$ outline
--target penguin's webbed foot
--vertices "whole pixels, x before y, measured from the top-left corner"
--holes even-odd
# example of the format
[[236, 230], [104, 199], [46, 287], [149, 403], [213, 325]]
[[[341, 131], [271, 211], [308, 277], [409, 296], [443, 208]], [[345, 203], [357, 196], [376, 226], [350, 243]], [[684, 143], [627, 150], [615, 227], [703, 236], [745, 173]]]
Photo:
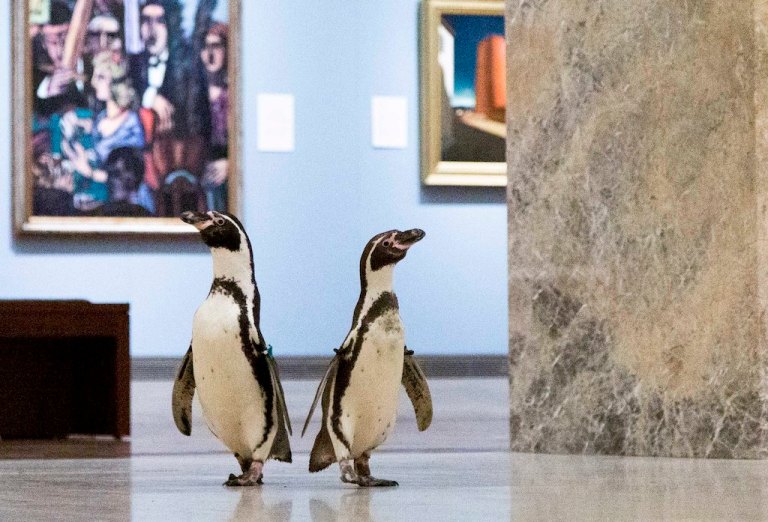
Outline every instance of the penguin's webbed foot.
[[392, 480], [380, 479], [370, 476], [359, 476], [357, 482], [358, 486], [363, 487], [390, 487], [399, 486], [398, 482]]
[[380, 479], [371, 476], [370, 471], [369, 462], [370, 454], [365, 454], [354, 460], [344, 460], [340, 461], [341, 479], [342, 482], [356, 484], [361, 487], [390, 487], [399, 486], [398, 482], [392, 480]]
[[250, 465], [248, 469], [243, 472], [239, 477], [231, 473], [228, 479], [223, 485], [233, 487], [248, 486], [254, 486], [263, 484], [263, 476], [262, 471], [263, 467], [263, 463], [254, 460]]
[[231, 487], [247, 486], [251, 486], [262, 485], [263, 483], [262, 476], [255, 480], [251, 477], [246, 477], [246, 474], [235, 476], [234, 474], [230, 474], [229, 478], [223, 485]]

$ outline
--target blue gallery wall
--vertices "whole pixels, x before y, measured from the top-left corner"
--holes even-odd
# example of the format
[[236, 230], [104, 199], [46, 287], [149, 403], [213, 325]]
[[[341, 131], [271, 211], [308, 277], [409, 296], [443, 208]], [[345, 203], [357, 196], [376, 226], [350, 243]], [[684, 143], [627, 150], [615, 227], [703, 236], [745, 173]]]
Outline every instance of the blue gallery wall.
[[[359, 290], [358, 259], [366, 240], [375, 233], [392, 228], [422, 227], [428, 234], [394, 273], [409, 346], [423, 354], [503, 354], [507, 350], [506, 211], [503, 189], [481, 189], [422, 187], [419, 180], [418, 125], [418, 2], [412, 1], [386, 3], [327, 1], [310, 10], [306, 2], [242, 1], [243, 219], [254, 245], [257, 277], [262, 296], [262, 327], [267, 340], [280, 355], [326, 355], [340, 343], [347, 331]], [[181, 356], [188, 345], [192, 315], [210, 285], [210, 255], [197, 241], [148, 239], [16, 239], [12, 238], [10, 155], [10, 0], [0, 0], [0, 57], [0, 187], [0, 298], [83, 298], [96, 302], [126, 302], [131, 304], [131, 350], [133, 356]], [[256, 152], [256, 93], [290, 93], [296, 97], [296, 150], [290, 153]], [[376, 95], [406, 96], [409, 110], [408, 147], [404, 149], [373, 149], [370, 144], [370, 98]]]

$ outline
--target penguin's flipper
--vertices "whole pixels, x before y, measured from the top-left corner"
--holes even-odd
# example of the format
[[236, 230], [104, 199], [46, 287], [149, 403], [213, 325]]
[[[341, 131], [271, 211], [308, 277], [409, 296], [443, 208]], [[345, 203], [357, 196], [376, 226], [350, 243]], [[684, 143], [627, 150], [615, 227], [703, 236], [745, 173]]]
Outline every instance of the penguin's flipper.
[[181, 433], [188, 436], [191, 434], [192, 401], [195, 389], [195, 382], [193, 370], [192, 348], [191, 344], [183, 359], [175, 380], [173, 387], [172, 398], [172, 411], [175, 424]]
[[277, 414], [278, 421], [277, 424], [277, 431], [270, 453], [270, 458], [283, 462], [292, 463], [292, 457], [288, 434], [286, 427], [285, 415], [282, 409], [278, 407]]
[[301, 436], [303, 437], [311, 419], [320, 397], [323, 396], [323, 415], [325, 415], [325, 407], [326, 401], [324, 391], [329, 381], [332, 381], [331, 375], [335, 375], [338, 364], [338, 353], [332, 360], [325, 374], [318, 387], [312, 404], [302, 430]]
[[271, 356], [267, 356], [268, 365], [272, 379], [273, 389], [275, 390], [277, 406], [277, 432], [270, 451], [270, 458], [284, 462], [292, 463], [292, 457], [289, 439], [289, 433], [291, 433], [291, 427], [286, 406], [282, 387], [279, 378], [279, 374], [275, 360]]
[[323, 415], [321, 427], [313, 445], [310, 456], [309, 471], [316, 472], [326, 468], [333, 463], [337, 461], [335, 452], [332, 441], [329, 434], [326, 420], [330, 414], [329, 410], [332, 391], [339, 362], [338, 354], [332, 361], [320, 385], [311, 409], [304, 427], [305, 431], [318, 400], [318, 396], [322, 393], [322, 411]]
[[292, 428], [284, 397], [284, 393], [279, 376], [279, 373], [275, 359], [269, 354], [267, 358], [269, 368], [273, 384], [273, 388], [275, 389], [278, 402], [278, 412], [282, 414], [283, 420], [281, 424], [287, 427], [288, 434], [292, 435]]
[[407, 394], [413, 405], [415, 411], [418, 429], [422, 431], [426, 430], [431, 424], [433, 413], [432, 399], [425, 375], [413, 356], [413, 352], [406, 348], [405, 350], [402, 380], [404, 386]]

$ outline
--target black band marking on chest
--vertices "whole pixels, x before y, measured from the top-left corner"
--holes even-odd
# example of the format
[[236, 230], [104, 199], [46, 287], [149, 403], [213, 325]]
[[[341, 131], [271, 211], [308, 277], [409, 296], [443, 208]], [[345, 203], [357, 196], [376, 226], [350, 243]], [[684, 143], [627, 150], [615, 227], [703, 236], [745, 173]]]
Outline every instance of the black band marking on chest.
[[[251, 367], [252, 373], [265, 395], [265, 422], [262, 440], [255, 446], [254, 451], [265, 443], [273, 427], [272, 414], [275, 396], [268, 362], [264, 353], [266, 346], [258, 325], [258, 314], [253, 317], [258, 339], [254, 340], [250, 335], [250, 325], [247, 298], [241, 288], [233, 279], [215, 278], [210, 291], [211, 294], [218, 293], [229, 297], [235, 301], [239, 307], [239, 313], [238, 320], [240, 332], [241, 347]], [[252, 306], [253, 313], [258, 313], [259, 291], [254, 285], [255, 294]]]
[[[341, 430], [341, 403], [350, 383], [352, 370], [360, 353], [365, 335], [374, 321], [385, 313], [398, 310], [398, 303], [396, 295], [392, 292], [383, 292], [373, 303], [363, 318], [357, 333], [355, 341], [351, 348], [351, 355], [340, 357], [334, 387], [331, 426], [337, 438], [351, 451], [350, 442], [346, 440]], [[364, 300], [362, 295], [360, 301]]]

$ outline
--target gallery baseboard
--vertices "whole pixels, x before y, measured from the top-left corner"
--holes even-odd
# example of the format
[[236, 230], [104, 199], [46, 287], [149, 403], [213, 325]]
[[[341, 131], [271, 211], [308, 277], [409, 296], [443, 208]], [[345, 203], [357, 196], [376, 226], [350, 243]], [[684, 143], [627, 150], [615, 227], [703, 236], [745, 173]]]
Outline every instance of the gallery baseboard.
[[[503, 377], [508, 375], [508, 358], [503, 355], [426, 355], [417, 357], [426, 375], [433, 378], [480, 378]], [[330, 357], [304, 356], [281, 356], [278, 361], [281, 378], [290, 380], [321, 379], [329, 363]], [[164, 380], [173, 378], [180, 362], [180, 358], [140, 357], [132, 357], [131, 362], [132, 380]]]

